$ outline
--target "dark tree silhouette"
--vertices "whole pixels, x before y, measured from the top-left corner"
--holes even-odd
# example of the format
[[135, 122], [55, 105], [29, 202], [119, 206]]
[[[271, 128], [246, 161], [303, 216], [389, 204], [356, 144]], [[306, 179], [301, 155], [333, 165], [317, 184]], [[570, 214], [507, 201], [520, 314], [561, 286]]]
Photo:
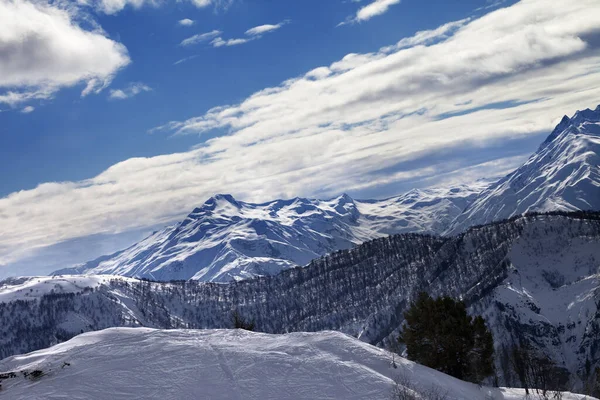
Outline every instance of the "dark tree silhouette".
[[422, 291], [404, 314], [405, 320], [405, 325], [399, 340], [406, 345], [409, 359], [461, 379], [478, 383], [494, 374], [493, 357], [494, 351], [492, 334], [486, 327], [484, 319], [480, 316], [473, 318], [468, 315], [465, 304], [448, 297], [442, 297], [434, 299], [426, 293]]

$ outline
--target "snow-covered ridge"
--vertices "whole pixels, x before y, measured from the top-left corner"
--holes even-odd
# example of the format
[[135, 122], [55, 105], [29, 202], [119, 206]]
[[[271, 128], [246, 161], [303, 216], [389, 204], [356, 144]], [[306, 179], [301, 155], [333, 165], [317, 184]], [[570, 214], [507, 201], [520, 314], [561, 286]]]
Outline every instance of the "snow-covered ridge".
[[461, 232], [474, 225], [481, 225], [529, 212], [538, 211], [542, 212], [557, 210], [571, 211], [576, 210], [600, 210], [600, 105], [594, 110], [588, 109], [579, 111], [571, 118], [565, 116], [546, 140], [525, 164], [509, 175], [484, 190], [453, 223], [447, 234], [455, 234]]
[[[396, 357], [397, 369], [392, 367], [390, 353], [340, 333], [330, 332], [271, 335], [235, 330], [173, 330], [165, 331], [142, 328], [131, 329], [121, 328], [83, 334], [67, 342], [50, 348], [0, 361], [0, 373], [17, 372], [17, 377], [4, 380], [2, 393], [12, 399], [86, 399], [128, 400], [134, 398], [172, 400], [205, 398], [214, 399], [384, 399], [390, 397], [395, 378], [400, 375], [411, 381], [414, 387], [426, 390], [435, 385], [447, 393], [447, 400], [519, 400], [524, 398], [524, 390], [515, 389], [479, 387], [403, 359]], [[41, 370], [44, 375], [35, 380], [25, 379], [19, 371]], [[566, 393], [561, 397], [565, 400], [583, 399], [583, 396]]]
[[194, 279], [203, 281], [224, 282], [274, 274], [291, 267], [308, 264], [311, 260], [336, 250], [347, 249], [365, 241], [391, 234], [411, 232], [442, 233], [451, 222], [489, 182], [479, 181], [470, 186], [459, 186], [447, 189], [413, 190], [403, 195], [383, 200], [358, 201], [345, 194], [330, 200], [298, 198], [256, 204], [239, 201], [228, 195], [216, 195], [194, 210], [181, 223], [157, 232], [124, 251], [97, 259], [79, 267], [59, 271], [55, 274], [81, 273], [92, 274], [111, 274], [165, 281]]
[[122, 279], [128, 281], [134, 281], [133, 279], [110, 275], [96, 276], [91, 275], [85, 276], [78, 275], [76, 276], [68, 276], [52, 277], [46, 276], [9, 278], [0, 282], [0, 303], [6, 303], [18, 300], [35, 300], [49, 294], [76, 293], [96, 288], [109, 283], [111, 279]]

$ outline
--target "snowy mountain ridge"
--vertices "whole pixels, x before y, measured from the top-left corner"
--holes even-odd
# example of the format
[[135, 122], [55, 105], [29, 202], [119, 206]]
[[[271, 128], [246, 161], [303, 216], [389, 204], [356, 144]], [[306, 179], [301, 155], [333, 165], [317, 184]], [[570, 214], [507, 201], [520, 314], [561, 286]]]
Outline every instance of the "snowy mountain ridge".
[[525, 164], [496, 183], [483, 190], [462, 214], [458, 216], [446, 234], [455, 234], [461, 232], [474, 225], [481, 225], [534, 211], [542, 212], [557, 210], [569, 211], [576, 210], [600, 210], [600, 105], [594, 110], [588, 109], [576, 112], [572, 118], [565, 116], [554, 130]]
[[[115, 400], [136, 398], [151, 399], [273, 399], [383, 399], [390, 398], [398, 376], [402, 376], [412, 389], [424, 392], [436, 386], [447, 400], [522, 400], [525, 394], [523, 389], [496, 388], [482, 387], [456, 379], [442, 373], [400, 358], [396, 357], [397, 368], [391, 367], [392, 354], [337, 332], [299, 333], [272, 335], [236, 330], [173, 330], [165, 331], [142, 328], [131, 329], [119, 328], [79, 335], [70, 341], [47, 349], [0, 361], [0, 373], [15, 372], [17, 376], [3, 380], [3, 392], [12, 399], [82, 399]], [[19, 371], [39, 370], [43, 375], [35, 380], [25, 379]], [[584, 396], [564, 392], [561, 398], [565, 400], [583, 400]]]
[[412, 232], [453, 235], [463, 232], [471, 226], [482, 225], [530, 212], [589, 210], [600, 210], [600, 105], [594, 110], [579, 111], [571, 118], [566, 116], [523, 166], [493, 184], [481, 181], [452, 188], [413, 190], [403, 195], [383, 200], [359, 201], [345, 195], [329, 200], [319, 200], [300, 198], [255, 204], [238, 201], [229, 195], [217, 195], [195, 210], [181, 223], [158, 232], [127, 249], [110, 256], [106, 256], [77, 267], [60, 270], [55, 273], [111, 274], [165, 281], [190, 279], [214, 282], [225, 282], [275, 274], [286, 269], [307, 264], [310, 260], [337, 250], [347, 249], [369, 240], [387, 235]]
[[92, 261], [78, 267], [58, 271], [54, 274], [82, 273], [89, 274], [109, 274], [145, 278], [162, 281], [191, 279], [204, 281], [223, 282], [275, 274], [285, 269], [309, 263], [313, 259], [337, 250], [347, 249], [366, 241], [391, 234], [410, 232], [440, 233], [449, 227], [451, 222], [488, 183], [480, 180], [469, 186], [464, 185], [446, 189], [413, 190], [403, 195], [383, 200], [358, 201], [345, 194], [330, 200], [298, 198], [256, 204], [239, 201], [228, 195], [213, 196], [180, 223], [155, 233], [124, 251]]

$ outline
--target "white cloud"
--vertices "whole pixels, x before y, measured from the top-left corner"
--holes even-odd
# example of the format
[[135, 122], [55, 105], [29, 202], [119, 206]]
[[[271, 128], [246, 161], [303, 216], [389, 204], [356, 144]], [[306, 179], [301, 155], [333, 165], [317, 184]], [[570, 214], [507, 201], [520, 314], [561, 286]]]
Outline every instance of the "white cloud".
[[153, 89], [145, 84], [137, 82], [138, 83], [130, 83], [126, 88], [120, 89], [116, 89], [110, 90], [109, 97], [110, 99], [121, 100], [130, 98], [135, 96], [143, 92], [147, 92]]
[[[290, 21], [286, 20], [275, 25], [267, 24], [254, 27], [249, 29], [245, 32], [246, 38], [240, 38], [224, 39], [219, 36], [215, 38], [211, 41], [212, 47], [227, 47], [239, 45], [247, 43], [251, 41], [260, 39], [264, 34], [272, 32], [279, 29]], [[217, 32], [220, 34], [222, 32]]]
[[176, 220], [216, 192], [229, 192], [248, 201], [262, 201], [278, 197], [309, 196], [327, 197], [344, 191], [372, 193], [382, 187], [399, 191], [407, 185], [433, 185], [440, 182], [477, 179], [481, 174], [495, 175], [516, 166], [524, 158], [518, 145], [519, 154], [501, 152], [505, 143], [520, 143], [550, 130], [563, 114], [570, 114], [579, 108], [597, 106], [600, 62], [597, 39], [600, 35], [600, 3], [596, 0], [554, 0], [551, 8], [546, 0], [524, 0], [513, 6], [495, 11], [473, 21], [457, 23], [458, 27], [416, 36], [399, 42], [418, 45], [345, 56], [342, 60], [258, 92], [239, 104], [217, 107], [189, 120], [171, 122], [160, 129], [181, 134], [201, 134], [217, 129], [216, 135], [195, 150], [156, 157], [129, 159], [88, 180], [77, 182], [45, 183], [32, 190], [16, 192], [0, 200], [0, 264], [22, 259], [31, 249], [91, 234], [121, 232]]
[[57, 6], [43, 3], [20, 0], [0, 0], [0, 72], [0, 102], [14, 106], [20, 103], [34, 99], [48, 99], [61, 88], [82, 84], [87, 84], [82, 95], [93, 92], [97, 92], [109, 84], [115, 74], [130, 62], [126, 48], [121, 44], [108, 38], [99, 30], [87, 31], [78, 26], [70, 12]]
[[[90, 6], [103, 13], [108, 14], [115, 14], [127, 7], [131, 7], [135, 9], [138, 9], [145, 6], [158, 7], [169, 0], [78, 0], [78, 3]], [[205, 8], [211, 6], [222, 9], [227, 9], [233, 2], [233, 0], [177, 0], [180, 1], [187, 1], [198, 8]]]
[[414, 36], [402, 39], [393, 46], [385, 47], [381, 50], [384, 54], [402, 49], [431, 43], [448, 37], [471, 20], [470, 17], [462, 20], [451, 22], [432, 30], [419, 31]]
[[187, 18], [177, 21], [180, 26], [187, 26], [185, 27], [191, 26], [195, 24], [195, 21]]
[[340, 26], [351, 22], [362, 22], [367, 21], [374, 17], [386, 13], [391, 6], [398, 4], [402, 1], [400, 0], [374, 0], [369, 4], [360, 8], [357, 12], [355, 16], [348, 18], [347, 21], [341, 23]]
[[189, 46], [213, 39], [219, 36], [222, 32], [218, 30], [213, 30], [213, 31], [195, 35], [187, 38], [183, 40], [180, 44], [180, 46]]
[[180, 64], [188, 61], [198, 57], [200, 55], [194, 55], [190, 56], [180, 59], [173, 63], [173, 65], [178, 65]]
[[234, 46], [244, 44], [251, 40], [252, 39], [242, 38], [237, 38], [224, 40], [224, 39], [220, 37], [216, 37], [211, 43], [213, 47]]
[[257, 26], [246, 31], [245, 34], [249, 36], [258, 36], [262, 35], [266, 33], [272, 32], [279, 29], [290, 21], [287, 21], [287, 20], [280, 23], [274, 25], [272, 24], [266, 24], [258, 26]]
[[28, 106], [24, 107], [21, 111], [21, 113], [25, 113], [26, 114], [33, 112], [35, 109], [35, 107], [31, 106]]

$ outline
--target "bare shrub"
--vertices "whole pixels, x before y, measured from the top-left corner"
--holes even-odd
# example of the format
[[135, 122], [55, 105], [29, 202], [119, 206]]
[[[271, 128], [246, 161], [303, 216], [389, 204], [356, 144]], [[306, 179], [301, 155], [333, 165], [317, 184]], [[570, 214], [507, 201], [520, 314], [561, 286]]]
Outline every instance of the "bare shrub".
[[395, 384], [392, 390], [391, 399], [394, 400], [448, 400], [448, 392], [441, 387], [433, 384], [427, 388], [423, 389], [421, 388], [417, 388], [415, 384], [410, 380], [406, 374], [399, 374], [395, 380]]

